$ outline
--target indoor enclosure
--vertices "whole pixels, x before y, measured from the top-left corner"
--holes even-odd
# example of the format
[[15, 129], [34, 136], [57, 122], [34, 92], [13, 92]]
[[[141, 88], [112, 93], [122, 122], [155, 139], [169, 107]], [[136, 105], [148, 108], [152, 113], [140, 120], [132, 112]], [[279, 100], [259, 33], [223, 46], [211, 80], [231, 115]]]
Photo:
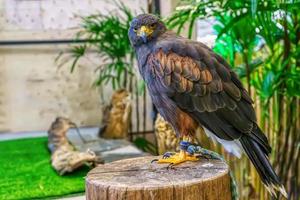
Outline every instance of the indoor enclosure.
[[[260, 179], [268, 173], [264, 164], [253, 165], [250, 161], [268, 158], [287, 193], [287, 199], [296, 200], [300, 198], [300, 14], [300, 1], [250, 0], [99, 0], [0, 0], [0, 53], [0, 199], [163, 199], [239, 199], [244, 200], [285, 199], [282, 188], [274, 192], [268, 190]], [[161, 108], [154, 104], [151, 88], [144, 80], [139, 67], [140, 62], [130, 36], [135, 17], [146, 13], [158, 16], [168, 29], [179, 35], [204, 44], [203, 49], [212, 48], [208, 56], [218, 54], [217, 58], [237, 80], [233, 84], [242, 84], [239, 98], [245, 98], [243, 86], [248, 93], [256, 114], [254, 121], [268, 139], [255, 136], [259, 144], [266, 142], [272, 149], [271, 153], [257, 154], [252, 157], [243, 144], [239, 143], [243, 150], [241, 158], [236, 156], [220, 143], [222, 139], [209, 135], [204, 123], [195, 128], [195, 137], [188, 142], [202, 150], [197, 161], [173, 165], [159, 164], [155, 162], [167, 152], [181, 152], [184, 139], [160, 112]], [[214, 79], [214, 73], [219, 73], [217, 67], [207, 71], [207, 66], [194, 81], [191, 75], [185, 75], [195, 84], [200, 78], [213, 79], [202, 83], [209, 93], [208, 102], [214, 102], [213, 96], [219, 93], [207, 88]], [[223, 118], [226, 123], [232, 119], [239, 124], [241, 119], [234, 113]], [[186, 68], [178, 69], [175, 60], [168, 74], [175, 74], [176, 70], [184, 74]], [[219, 88], [226, 90], [227, 86], [223, 81]], [[182, 59], [184, 63], [192, 60], [187, 56]], [[181, 94], [188, 95], [188, 91], [177, 91]], [[194, 74], [199, 69], [189, 67]], [[214, 121], [214, 127], [219, 126], [220, 121]], [[176, 76], [168, 80], [178, 86], [174, 83]], [[139, 30], [134, 29], [133, 34], [139, 34]], [[248, 117], [252, 113], [247, 111], [244, 115]], [[197, 63], [206, 61], [204, 56]], [[162, 60], [172, 56], [168, 53]], [[185, 82], [184, 86], [187, 90], [189, 83]], [[262, 174], [256, 170], [263, 167]], [[183, 125], [189, 121], [180, 120]], [[230, 130], [230, 124], [223, 129]], [[117, 186], [111, 185], [117, 180]], [[153, 191], [149, 197], [147, 191]], [[158, 65], [163, 67], [163, 62]]]

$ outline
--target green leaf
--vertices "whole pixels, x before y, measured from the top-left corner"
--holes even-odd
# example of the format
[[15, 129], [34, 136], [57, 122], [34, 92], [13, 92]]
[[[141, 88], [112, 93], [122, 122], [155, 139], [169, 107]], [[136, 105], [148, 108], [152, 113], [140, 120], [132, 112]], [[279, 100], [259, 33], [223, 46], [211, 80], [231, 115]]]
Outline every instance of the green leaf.
[[217, 39], [221, 37], [224, 34], [228, 32], [239, 22], [245, 18], [248, 17], [249, 14], [247, 13], [242, 13], [242, 14], [238, 16], [231, 19], [229, 23], [227, 23], [223, 29], [218, 33]]
[[157, 149], [155, 145], [150, 142], [146, 139], [141, 137], [137, 137], [133, 142], [137, 147], [145, 152], [148, 152], [152, 154], [152, 155], [156, 155], [157, 153]]
[[72, 74], [74, 70], [77, 63], [80, 58], [81, 57], [77, 57], [73, 60], [70, 71]]
[[263, 80], [262, 85], [262, 86], [260, 94], [261, 95], [263, 99], [267, 99], [270, 98], [274, 91], [273, 92], [273, 87], [275, 79], [275, 75], [273, 71], [268, 71], [266, 75]]
[[[250, 70], [251, 75], [254, 71], [255, 70], [259, 67], [264, 63], [262, 59], [260, 58], [258, 58], [254, 60], [249, 64]], [[238, 75], [241, 78], [245, 78], [246, 76], [246, 68], [244, 63], [238, 66], [233, 69]]]

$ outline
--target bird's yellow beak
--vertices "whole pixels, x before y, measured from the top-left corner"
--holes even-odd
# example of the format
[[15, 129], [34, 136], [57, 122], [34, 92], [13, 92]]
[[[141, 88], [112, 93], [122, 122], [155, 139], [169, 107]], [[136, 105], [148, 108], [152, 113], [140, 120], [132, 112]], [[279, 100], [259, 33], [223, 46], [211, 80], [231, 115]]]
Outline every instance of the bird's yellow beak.
[[140, 26], [142, 27], [138, 30], [137, 35], [142, 38], [143, 42], [146, 43], [147, 41], [148, 36], [152, 34], [153, 33], [153, 29], [152, 29], [147, 26]]

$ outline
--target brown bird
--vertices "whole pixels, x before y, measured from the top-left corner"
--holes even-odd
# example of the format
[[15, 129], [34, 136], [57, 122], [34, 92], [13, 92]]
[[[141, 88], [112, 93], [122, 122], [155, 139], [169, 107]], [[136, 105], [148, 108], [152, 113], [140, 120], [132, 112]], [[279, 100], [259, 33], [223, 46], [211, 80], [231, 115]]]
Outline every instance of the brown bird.
[[202, 43], [184, 38], [167, 29], [165, 25], [156, 16], [147, 14], [142, 14], [133, 19], [128, 33], [131, 43], [136, 52], [139, 70], [146, 83], [153, 102], [161, 116], [172, 125], [178, 137], [180, 136], [184, 139], [180, 143], [180, 152], [172, 155], [167, 154], [163, 158], [158, 160], [159, 163], [165, 163], [178, 164], [187, 161], [194, 161], [198, 160], [193, 151], [189, 151], [192, 139], [198, 126], [202, 126], [209, 137], [223, 144], [224, 148], [235, 155], [240, 156], [244, 151], [255, 167], [267, 189], [275, 196], [278, 190], [285, 196], [287, 196], [286, 192], [278, 177], [274, 171], [268, 159], [271, 149], [267, 138], [258, 126], [257, 123], [252, 100], [235, 73], [231, 70], [229, 65], [224, 59]]

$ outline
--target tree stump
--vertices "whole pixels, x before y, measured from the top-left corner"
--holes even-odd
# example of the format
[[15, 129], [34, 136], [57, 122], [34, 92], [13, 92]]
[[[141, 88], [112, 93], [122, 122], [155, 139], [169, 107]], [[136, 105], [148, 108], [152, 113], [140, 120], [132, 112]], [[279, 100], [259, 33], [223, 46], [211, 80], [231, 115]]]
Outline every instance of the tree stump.
[[122, 160], [98, 166], [89, 172], [86, 179], [86, 196], [87, 200], [161, 200], [231, 200], [229, 169], [227, 164], [219, 160], [210, 160], [202, 159], [197, 162], [187, 162], [171, 168], [167, 168], [168, 164], [163, 164], [151, 163], [151, 160], [159, 157], [148, 156], [130, 159]]

